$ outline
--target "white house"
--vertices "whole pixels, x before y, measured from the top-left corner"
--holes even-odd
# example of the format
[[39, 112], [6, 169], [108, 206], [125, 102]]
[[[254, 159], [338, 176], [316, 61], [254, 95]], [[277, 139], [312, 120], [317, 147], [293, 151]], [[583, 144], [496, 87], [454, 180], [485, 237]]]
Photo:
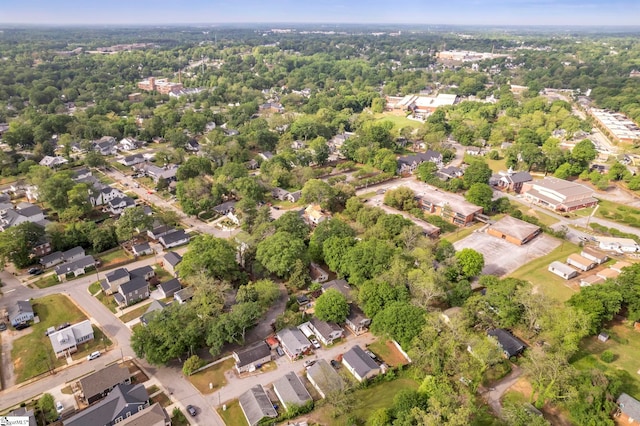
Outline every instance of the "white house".
[[554, 261], [549, 265], [548, 270], [553, 273], [567, 280], [575, 277], [578, 275], [578, 271], [577, 271], [570, 266], [562, 263], [558, 261]]
[[284, 351], [291, 360], [294, 360], [311, 348], [311, 344], [309, 341], [299, 329], [295, 328], [287, 328], [278, 332], [276, 336], [280, 342]]
[[247, 347], [239, 349], [233, 352], [232, 356], [236, 362], [235, 367], [238, 373], [253, 371], [261, 365], [271, 360], [271, 350], [269, 346], [266, 342], [261, 340]]
[[599, 247], [600, 249], [610, 251], [614, 251], [620, 253], [634, 253], [640, 251], [640, 247], [636, 241], [632, 239], [628, 238], [602, 237], [598, 237]]
[[333, 344], [334, 340], [340, 339], [344, 336], [344, 332], [342, 328], [336, 324], [323, 321], [315, 317], [310, 320], [309, 325], [314, 334], [323, 344], [327, 346]]
[[57, 358], [62, 358], [76, 352], [79, 344], [85, 343], [94, 339], [94, 332], [90, 320], [86, 320], [58, 331], [53, 331], [48, 334], [52, 347]]
[[596, 263], [591, 260], [584, 257], [575, 253], [568, 256], [566, 263], [583, 271], [587, 271], [595, 267]]

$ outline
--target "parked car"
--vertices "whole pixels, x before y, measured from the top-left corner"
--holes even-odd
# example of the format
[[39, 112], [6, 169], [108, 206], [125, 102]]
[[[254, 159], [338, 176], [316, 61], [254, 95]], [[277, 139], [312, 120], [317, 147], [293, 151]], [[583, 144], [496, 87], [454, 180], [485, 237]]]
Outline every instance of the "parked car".
[[330, 362], [331, 366], [336, 369], [338, 369], [340, 368], [340, 364], [337, 360], [333, 360], [333, 358]]
[[57, 327], [57, 329], [58, 331], [70, 327], [71, 324], [67, 322], [66, 322], [62, 324]]
[[100, 357], [101, 355], [102, 354], [98, 351], [95, 351], [88, 355], [87, 358], [88, 361], [93, 360]]
[[44, 273], [45, 272], [41, 269], [39, 269], [32, 275], [40, 275]]
[[284, 352], [281, 347], [278, 346], [276, 349], [277, 354], [281, 357], [285, 355]]
[[316, 339], [311, 339], [310, 341], [314, 347], [316, 349], [320, 349], [321, 347], [321, 345], [319, 343]]
[[23, 322], [18, 324], [14, 327], [16, 330], [21, 330], [29, 327], [29, 324], [27, 322]]
[[6, 323], [2, 322], [0, 322], [0, 331], [4, 331], [8, 328], [7, 327]]
[[35, 268], [30, 268], [28, 271], [28, 273], [32, 275], [36, 275], [43, 272], [42, 271], [40, 268], [33, 267]]
[[191, 405], [187, 405], [186, 408], [187, 412], [193, 417], [194, 417], [197, 415], [197, 411], [195, 407]]
[[377, 358], [375, 354], [369, 350], [365, 350], [365, 353], [371, 357], [371, 358], [375, 360]]
[[316, 361], [314, 360], [306, 360], [304, 363], [304, 367], [307, 368], [308, 368], [315, 364]]
[[61, 414], [64, 409], [64, 408], [63, 404], [59, 401], [57, 402], [56, 403], [56, 410], [58, 414]]

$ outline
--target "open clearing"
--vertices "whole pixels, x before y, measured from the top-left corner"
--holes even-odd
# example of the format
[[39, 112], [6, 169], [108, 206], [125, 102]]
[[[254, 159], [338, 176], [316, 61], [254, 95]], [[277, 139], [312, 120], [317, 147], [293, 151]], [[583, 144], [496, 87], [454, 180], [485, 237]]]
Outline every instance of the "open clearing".
[[523, 246], [518, 246], [487, 234], [484, 232], [475, 232], [467, 237], [454, 243], [455, 249], [459, 251], [464, 248], [471, 248], [483, 254], [485, 261], [485, 266], [482, 271], [483, 274], [491, 274], [499, 276], [504, 276], [516, 270], [524, 265], [553, 251], [556, 247], [560, 245], [560, 241], [547, 235], [542, 234]]

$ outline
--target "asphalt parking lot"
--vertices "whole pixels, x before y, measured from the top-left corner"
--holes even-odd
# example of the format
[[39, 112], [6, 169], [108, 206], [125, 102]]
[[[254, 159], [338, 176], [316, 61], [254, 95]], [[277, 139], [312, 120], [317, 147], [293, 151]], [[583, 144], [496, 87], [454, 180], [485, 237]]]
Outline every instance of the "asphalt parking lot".
[[455, 250], [460, 250], [464, 248], [471, 248], [483, 254], [485, 261], [485, 266], [482, 273], [503, 276], [512, 272], [535, 259], [546, 255], [561, 244], [559, 241], [546, 235], [542, 234], [523, 246], [518, 246], [493, 236], [487, 234], [483, 231], [478, 230], [467, 237], [454, 243]]

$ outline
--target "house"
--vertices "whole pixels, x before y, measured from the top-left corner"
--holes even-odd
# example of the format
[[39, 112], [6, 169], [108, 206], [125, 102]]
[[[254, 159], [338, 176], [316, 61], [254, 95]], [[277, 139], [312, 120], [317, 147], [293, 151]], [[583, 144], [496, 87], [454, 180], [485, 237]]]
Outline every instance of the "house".
[[344, 331], [341, 327], [334, 323], [326, 322], [314, 317], [309, 322], [311, 329], [316, 337], [325, 345], [329, 345], [333, 344], [334, 340], [341, 339], [344, 335]]
[[30, 203], [24, 202], [19, 203], [15, 208], [8, 202], [6, 203], [0, 203], [0, 231], [3, 231], [13, 226], [19, 225], [20, 223], [29, 222], [38, 224], [44, 227], [49, 223], [45, 218], [43, 210], [39, 207]]
[[428, 149], [425, 153], [416, 153], [415, 155], [411, 155], [398, 158], [397, 163], [398, 161], [397, 173], [401, 175], [408, 174], [412, 174], [416, 170], [418, 166], [424, 162], [434, 162], [438, 167], [442, 165], [443, 158], [442, 154]]
[[64, 164], [68, 163], [68, 160], [66, 158], [59, 156], [54, 156], [56, 157], [46, 155], [39, 163], [39, 165], [51, 168], [55, 168]]
[[590, 275], [580, 279], [580, 287], [585, 287], [601, 283], [605, 281], [605, 279], [597, 275]]
[[589, 247], [584, 247], [580, 255], [594, 262], [599, 265], [605, 262], [609, 259], [607, 255], [597, 250], [593, 249]]
[[301, 191], [290, 192], [281, 188], [274, 188], [271, 192], [273, 198], [282, 201], [288, 201], [294, 203], [298, 201], [301, 197]]
[[147, 236], [153, 240], [157, 240], [161, 237], [176, 230], [172, 227], [167, 225], [158, 225], [147, 231]]
[[132, 251], [135, 256], [142, 256], [144, 255], [153, 254], [153, 250], [148, 243], [140, 243], [142, 244], [133, 245], [132, 247]]
[[263, 386], [258, 384], [254, 386], [239, 396], [238, 401], [247, 421], [250, 426], [255, 426], [259, 424], [261, 420], [266, 417], [271, 418], [276, 418], [278, 415]]
[[76, 247], [70, 249], [62, 253], [65, 262], [71, 262], [79, 259], [85, 257], [86, 254], [84, 249], [80, 246], [76, 246]]
[[466, 155], [475, 156], [480, 156], [484, 155], [484, 152], [481, 147], [470, 146], [466, 148], [465, 153]]
[[269, 151], [265, 151], [258, 154], [258, 156], [263, 159], [261, 160], [267, 161], [273, 158], [273, 154]]
[[335, 392], [338, 392], [344, 388], [344, 383], [341, 377], [336, 371], [326, 360], [321, 358], [319, 359], [311, 366], [306, 370], [307, 378], [312, 385], [318, 392], [322, 398], [326, 398], [326, 396]]
[[312, 398], [299, 377], [297, 376], [295, 372], [290, 372], [285, 375], [273, 383], [274, 392], [282, 404], [283, 408], [287, 410], [292, 406], [300, 407], [311, 402]]
[[497, 343], [502, 349], [506, 357], [509, 358], [516, 356], [520, 354], [525, 350], [527, 346], [523, 341], [516, 337], [507, 330], [503, 329], [492, 329], [487, 332], [487, 335], [495, 339]]
[[640, 251], [640, 247], [637, 242], [633, 239], [629, 238], [605, 237], [598, 237], [599, 247], [602, 250], [610, 251], [614, 251], [618, 253], [634, 253]]
[[145, 326], [160, 312], [168, 305], [161, 301], [157, 300], [153, 300], [148, 306], [148, 307], [144, 314], [140, 318], [140, 322]]
[[71, 354], [77, 352], [79, 344], [85, 343], [94, 339], [94, 332], [90, 320], [86, 320], [79, 323], [74, 324], [66, 328], [48, 334], [53, 350], [57, 358], [70, 357]]
[[419, 206], [425, 213], [439, 215], [445, 220], [458, 226], [465, 226], [473, 222], [476, 216], [482, 213], [483, 208], [470, 203], [460, 195], [451, 193], [427, 186], [425, 186], [426, 190], [415, 195]]
[[74, 261], [65, 263], [56, 267], [55, 272], [59, 280], [59, 281], [63, 281], [67, 276], [67, 275], [72, 274], [77, 277], [86, 273], [86, 269], [95, 266], [95, 260], [92, 255], [88, 255]]
[[622, 273], [624, 268], [631, 266], [631, 263], [624, 261], [619, 261], [614, 264], [610, 266], [610, 269], [619, 273]]
[[236, 201], [234, 200], [230, 200], [216, 206], [213, 209], [215, 212], [222, 216], [226, 215], [235, 211], [235, 207]]
[[316, 205], [310, 205], [304, 210], [303, 217], [307, 223], [313, 226], [317, 226], [320, 223], [330, 218], [330, 214], [323, 211], [319, 205], [315, 204]]
[[291, 143], [291, 148], [294, 150], [300, 150], [306, 148], [306, 144], [305, 142], [300, 140], [297, 140]]
[[153, 179], [156, 184], [160, 179], [164, 179], [168, 182], [175, 181], [176, 177], [177, 166], [173, 165], [168, 165], [163, 167], [159, 167], [153, 164], [145, 163], [140, 166], [138, 166], [138, 170], [142, 171], [149, 177]]
[[198, 152], [200, 149], [200, 145], [195, 139], [191, 139], [189, 140], [188, 140], [185, 146], [185, 149], [190, 152]]
[[255, 370], [267, 362], [271, 361], [271, 349], [268, 344], [263, 341], [259, 341], [247, 347], [234, 351], [232, 355], [235, 360], [235, 368], [238, 373], [251, 372]]
[[137, 277], [119, 286], [118, 292], [114, 294], [114, 298], [120, 307], [126, 307], [148, 298], [150, 294], [148, 281], [141, 277]]
[[64, 426], [94, 426], [99, 425], [112, 426], [146, 409], [149, 405], [149, 395], [143, 384], [117, 384], [108, 394], [103, 400], [78, 413], [64, 421]]
[[151, 280], [155, 276], [155, 272], [153, 268], [148, 265], [146, 265], [141, 267], [133, 269], [129, 271], [130, 279], [133, 279], [139, 277], [144, 279], [147, 281]]
[[44, 268], [48, 268], [56, 265], [65, 261], [62, 252], [58, 251], [57, 251], [45, 256], [40, 259], [40, 263]]
[[348, 301], [353, 301], [352, 287], [348, 284], [346, 280], [342, 279], [338, 279], [323, 283], [322, 285], [322, 291], [323, 293], [330, 289], [334, 289], [340, 292], [346, 297]]
[[345, 321], [346, 326], [356, 335], [362, 334], [368, 331], [368, 328], [371, 323], [371, 319], [366, 317], [362, 310], [353, 303], [350, 303], [350, 311], [348, 316]]
[[309, 271], [312, 282], [323, 283], [327, 281], [329, 276], [327, 272], [317, 264], [313, 262], [311, 262], [309, 267]]
[[105, 398], [114, 387], [118, 385], [127, 385], [131, 384], [131, 375], [128, 368], [124, 364], [115, 364], [109, 365], [82, 378], [78, 382], [81, 390], [82, 398], [86, 403], [90, 405], [99, 400]]
[[598, 201], [593, 195], [593, 190], [583, 185], [552, 177], [547, 177], [541, 180], [529, 182], [524, 184], [522, 190], [526, 200], [530, 202], [555, 211], [567, 212], [597, 205]]
[[435, 174], [441, 179], [445, 181], [454, 178], [458, 178], [464, 176], [464, 171], [458, 167], [452, 166], [448, 166], [440, 169]]
[[311, 344], [309, 341], [299, 329], [295, 328], [285, 328], [277, 333], [277, 337], [284, 351], [291, 360], [294, 360], [299, 357], [311, 348]]
[[490, 225], [487, 229], [487, 234], [503, 239], [513, 244], [519, 245], [523, 245], [530, 241], [541, 233], [541, 228], [537, 226], [510, 216], [505, 216], [504, 218]]
[[115, 138], [109, 136], [105, 136], [99, 140], [93, 142], [93, 149], [98, 152], [103, 156], [114, 155], [117, 153], [117, 144]]
[[524, 184], [533, 180], [529, 172], [515, 172], [510, 168], [505, 172], [499, 172], [500, 179], [497, 182], [497, 186], [502, 189], [508, 191], [512, 191], [517, 193], [521, 193]]
[[159, 242], [166, 248], [176, 247], [177, 246], [188, 243], [190, 239], [190, 235], [186, 234], [184, 230], [175, 230], [171, 232], [164, 235], [159, 238]]
[[107, 186], [98, 190], [94, 193], [89, 196], [90, 201], [94, 207], [108, 204], [112, 200], [118, 197], [124, 196], [124, 194], [118, 189]]
[[28, 299], [24, 301], [17, 301], [15, 305], [10, 309], [9, 314], [9, 320], [12, 326], [13, 326], [33, 320], [35, 316], [31, 303]]
[[128, 137], [121, 139], [118, 145], [118, 148], [122, 150], [128, 151], [132, 151], [136, 149], [138, 149], [144, 146], [145, 142], [137, 140], [137, 139], [129, 137]]
[[119, 286], [125, 283], [130, 280], [130, 276], [128, 271], [124, 268], [118, 268], [110, 272], [105, 275], [105, 279], [101, 281], [101, 286], [105, 294], [112, 294], [118, 291]]
[[132, 155], [126, 156], [118, 160], [119, 163], [125, 166], [132, 166], [136, 164], [142, 163], [146, 161], [143, 155], [139, 153], [138, 154], [134, 154]]
[[193, 298], [195, 292], [194, 287], [190, 286], [189, 286], [175, 292], [174, 295], [174, 300], [181, 304], [185, 303]]
[[617, 424], [626, 425], [634, 425], [640, 423], [640, 402], [626, 393], [622, 393], [617, 400], [618, 408], [615, 415], [616, 421]]
[[614, 270], [610, 268], [606, 268], [596, 273], [596, 275], [604, 280], [610, 279], [614, 279], [620, 275], [620, 272]]
[[353, 376], [360, 382], [380, 374], [380, 368], [376, 362], [359, 346], [354, 346], [343, 355], [342, 363]]
[[136, 206], [135, 201], [131, 197], [125, 196], [119, 196], [110, 200], [107, 204], [107, 209], [111, 214], [115, 215], [119, 215], [123, 213], [127, 208], [131, 208]]
[[168, 251], [163, 258], [162, 265], [165, 270], [175, 277], [178, 275], [176, 269], [177, 265], [181, 262], [182, 256], [172, 251]]
[[160, 284], [158, 284], [157, 288], [162, 298], [166, 298], [173, 297], [176, 292], [182, 289], [182, 286], [180, 282], [177, 278], [175, 278]]
[[41, 237], [35, 244], [32, 249], [32, 254], [36, 257], [40, 257], [40, 258], [49, 254], [52, 252], [52, 246], [50, 241], [45, 237]]
[[14, 410], [13, 410], [5, 415], [10, 418], [13, 417], [18, 417], [27, 418], [27, 423], [23, 423], [27, 426], [37, 426], [38, 424], [35, 417], [34, 410], [29, 410], [25, 407], [20, 407]]
[[154, 403], [148, 408], [138, 412], [118, 423], [119, 426], [171, 426], [171, 419], [160, 403]]
[[85, 179], [91, 176], [92, 176], [92, 174], [91, 170], [85, 167], [74, 170], [72, 173], [72, 176], [71, 176], [74, 181], [77, 181]]
[[595, 267], [596, 263], [576, 253], [575, 253], [568, 256], [566, 263], [579, 269], [583, 271], [587, 271]]
[[285, 109], [284, 108], [281, 103], [273, 102], [268, 102], [263, 104], [259, 105], [259, 111], [262, 112], [283, 113]]
[[566, 280], [571, 279], [577, 276], [578, 272], [570, 266], [562, 263], [558, 261], [554, 261], [549, 265], [548, 270], [549, 271], [565, 279]]

